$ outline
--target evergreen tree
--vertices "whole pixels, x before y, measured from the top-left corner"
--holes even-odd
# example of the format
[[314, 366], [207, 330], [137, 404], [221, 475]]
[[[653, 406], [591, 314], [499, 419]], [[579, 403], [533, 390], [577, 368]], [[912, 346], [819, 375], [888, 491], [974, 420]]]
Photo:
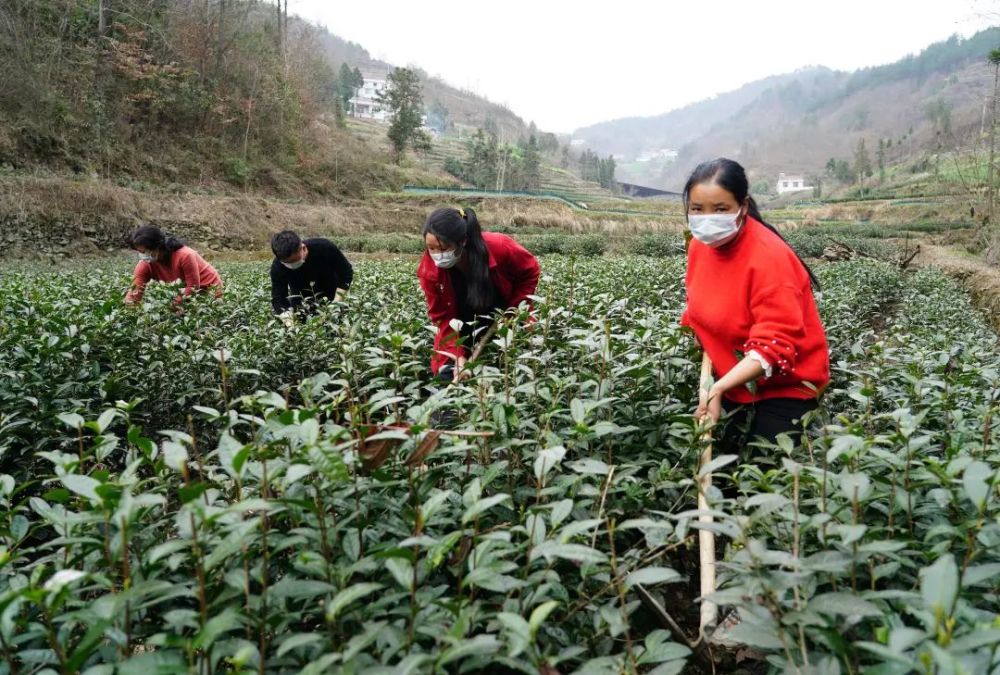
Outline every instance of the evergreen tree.
[[598, 160], [598, 182], [607, 189], [611, 190], [615, 190], [615, 177], [616, 163], [613, 157], [609, 155], [605, 160]]
[[450, 111], [442, 104], [440, 100], [435, 99], [432, 103], [428, 112], [428, 126], [443, 134], [447, 132], [450, 125]]
[[870, 158], [866, 147], [864, 137], [859, 139], [855, 152], [855, 162], [854, 167], [857, 182], [863, 185], [865, 177], [870, 177], [873, 172]]
[[465, 160], [460, 162], [453, 160], [446, 162], [445, 169], [462, 180], [480, 189], [493, 188], [498, 180], [497, 171], [500, 155], [500, 150], [496, 137], [483, 131], [483, 129], [477, 129], [476, 134], [467, 141], [467, 154]]
[[337, 84], [338, 96], [341, 106], [344, 111], [349, 111], [351, 108], [350, 102], [352, 98], [356, 97], [358, 90], [364, 85], [364, 79], [359, 69], [352, 69], [344, 62], [340, 68], [337, 79]]
[[851, 181], [853, 173], [850, 164], [845, 160], [839, 160], [836, 164], [836, 168], [835, 175], [838, 180], [844, 183], [847, 183]]
[[877, 156], [877, 164], [879, 175], [879, 182], [882, 183], [885, 179], [885, 170], [886, 144], [880, 137], [876, 158]]
[[524, 149], [522, 164], [523, 184], [525, 189], [529, 191], [536, 191], [540, 188], [541, 182], [541, 157], [535, 134], [531, 134]]
[[397, 68], [388, 76], [388, 85], [385, 91], [379, 94], [378, 101], [387, 108], [393, 118], [388, 134], [394, 150], [396, 163], [400, 162], [407, 148], [417, 144], [422, 144], [426, 135], [422, 130], [422, 111], [423, 107], [421, 87], [418, 75], [414, 70], [406, 68]]

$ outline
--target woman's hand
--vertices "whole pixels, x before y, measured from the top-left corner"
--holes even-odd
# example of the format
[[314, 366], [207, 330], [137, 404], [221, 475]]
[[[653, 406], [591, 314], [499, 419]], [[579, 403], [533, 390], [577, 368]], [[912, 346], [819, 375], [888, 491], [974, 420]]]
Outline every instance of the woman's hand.
[[713, 383], [707, 391], [700, 389], [698, 408], [695, 412], [695, 418], [701, 422], [707, 415], [714, 422], [718, 422], [722, 415], [722, 397], [725, 392], [736, 387], [744, 386], [747, 382], [756, 380], [765, 374], [762, 366], [755, 358], [745, 357], [723, 377]]
[[695, 419], [700, 422], [705, 421], [706, 417], [710, 418], [713, 423], [717, 423], [722, 415], [722, 392], [713, 385], [710, 389], [700, 388], [699, 403], [694, 415]]

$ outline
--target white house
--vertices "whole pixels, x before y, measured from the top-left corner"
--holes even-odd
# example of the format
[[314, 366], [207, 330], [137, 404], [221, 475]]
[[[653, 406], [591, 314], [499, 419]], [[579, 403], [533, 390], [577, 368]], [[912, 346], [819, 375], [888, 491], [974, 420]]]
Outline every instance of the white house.
[[808, 186], [803, 176], [781, 173], [779, 173], [776, 188], [778, 194], [812, 189], [813, 186]]
[[351, 113], [354, 117], [384, 121], [389, 119], [388, 111], [384, 110], [378, 100], [379, 95], [386, 90], [388, 85], [385, 76], [365, 75], [363, 85], [358, 91], [356, 96], [350, 100]]
[[678, 151], [666, 148], [655, 150], [644, 150], [636, 159], [637, 162], [641, 162], [643, 163], [655, 160], [663, 160], [672, 161], [676, 159], [678, 155]]

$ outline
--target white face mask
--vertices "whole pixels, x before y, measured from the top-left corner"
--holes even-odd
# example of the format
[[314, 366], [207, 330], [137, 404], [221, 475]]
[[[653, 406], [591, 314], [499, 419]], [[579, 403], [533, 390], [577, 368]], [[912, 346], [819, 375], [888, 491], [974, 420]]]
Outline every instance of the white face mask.
[[300, 268], [304, 265], [305, 261], [304, 259], [300, 259], [299, 261], [291, 263], [283, 262], [282, 260], [281, 264], [287, 268], [291, 270], [295, 270]]
[[734, 213], [708, 214], [688, 214], [688, 220], [689, 228], [694, 238], [707, 245], [711, 246], [738, 232], [740, 226], [738, 222], [740, 211]]
[[454, 267], [460, 256], [456, 250], [450, 250], [437, 253], [430, 253], [431, 257], [438, 268], [447, 269]]
[[154, 258], [151, 254], [145, 253], [140, 253], [138, 257], [141, 262], [145, 262], [150, 263], [154, 262]]

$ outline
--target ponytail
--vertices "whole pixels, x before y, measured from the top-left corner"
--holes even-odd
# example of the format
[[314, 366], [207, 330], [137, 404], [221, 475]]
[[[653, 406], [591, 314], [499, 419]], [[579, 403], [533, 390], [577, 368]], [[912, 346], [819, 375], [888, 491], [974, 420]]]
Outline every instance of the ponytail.
[[169, 261], [171, 254], [185, 245], [183, 241], [173, 236], [166, 236], [158, 227], [151, 225], [143, 225], [136, 229], [130, 237], [130, 245], [133, 249], [140, 245], [147, 250], [162, 252], [162, 262]]
[[476, 213], [472, 208], [440, 208], [431, 213], [423, 228], [423, 235], [432, 234], [442, 242], [462, 249], [461, 255], [466, 258], [467, 266], [466, 303], [476, 313], [488, 311], [492, 307], [493, 289], [489, 274], [489, 254]]
[[467, 257], [468, 267], [467, 302], [476, 312], [483, 312], [490, 309], [493, 298], [492, 283], [489, 276], [489, 254], [476, 213], [470, 207], [461, 211], [463, 218], [467, 224], [467, 238], [463, 254]]
[[819, 279], [798, 253], [787, 241], [777, 228], [766, 222], [762, 216], [756, 203], [753, 197], [748, 195], [747, 200], [748, 207], [747, 214], [759, 222], [776, 235], [790, 248], [805, 270], [809, 277], [812, 288], [817, 291], [821, 289]]

